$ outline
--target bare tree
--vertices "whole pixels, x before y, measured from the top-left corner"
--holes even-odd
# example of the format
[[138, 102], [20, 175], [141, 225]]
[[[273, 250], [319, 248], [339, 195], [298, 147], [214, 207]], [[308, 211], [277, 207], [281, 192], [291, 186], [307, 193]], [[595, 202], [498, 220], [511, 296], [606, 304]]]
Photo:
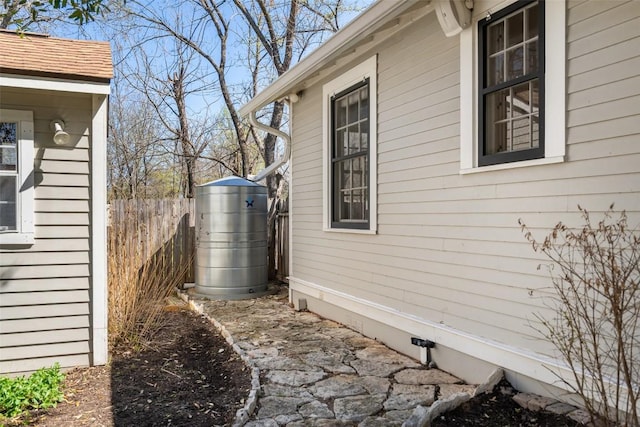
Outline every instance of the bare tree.
[[[207, 149], [193, 145], [190, 128], [193, 118], [180, 103], [186, 98], [178, 95], [184, 93], [184, 77], [194, 70], [190, 67], [195, 65], [198, 70], [208, 69], [216, 81], [216, 97], [231, 131], [227, 136], [235, 147], [232, 151], [237, 154], [237, 165], [226, 156], [217, 153], [212, 157], [231, 172], [245, 177], [256, 172], [256, 148], [265, 166], [272, 164], [278, 149], [276, 135], [255, 130], [239, 116], [239, 107], [271, 81], [284, 73], [310, 48], [319, 43], [328, 35], [339, 29], [338, 15], [345, 8], [343, 0], [189, 0], [181, 3], [179, 8], [170, 3], [163, 5], [138, 1], [127, 2], [130, 15], [135, 18], [136, 31], [145, 33], [145, 41], [136, 45], [148, 52], [150, 45], [165, 45], [172, 39], [176, 45], [186, 48], [199, 59], [175, 70], [166, 81], [171, 82], [173, 100], [177, 108], [176, 135], [183, 157], [202, 159]], [[266, 178], [269, 199], [273, 201], [269, 214], [270, 265], [273, 259], [274, 240], [272, 234], [275, 227], [276, 205], [283, 175], [276, 173]], [[261, 120], [274, 129], [280, 129], [287, 121], [286, 105], [280, 100], [260, 112]], [[188, 186], [192, 185], [193, 163], [185, 162]], [[157, 80], [157, 70], [147, 70], [146, 74], [154, 77], [144, 80], [146, 84]], [[220, 148], [221, 142], [216, 140], [215, 145]], [[275, 272], [271, 266], [270, 277]], [[209, 150], [209, 155], [217, 150]], [[185, 195], [192, 195], [188, 190]]]

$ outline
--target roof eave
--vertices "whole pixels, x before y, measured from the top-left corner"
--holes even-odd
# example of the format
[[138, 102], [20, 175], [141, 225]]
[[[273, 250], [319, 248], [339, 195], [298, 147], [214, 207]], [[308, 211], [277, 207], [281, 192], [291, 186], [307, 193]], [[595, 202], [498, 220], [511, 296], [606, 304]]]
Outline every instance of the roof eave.
[[369, 36], [387, 22], [395, 18], [405, 10], [412, 6], [413, 2], [409, 0], [393, 1], [378, 0], [354, 20], [334, 35], [309, 55], [277, 79], [239, 109], [240, 116], [247, 116], [253, 111], [257, 111], [272, 102], [282, 98], [289, 94], [292, 88], [300, 84], [315, 72], [334, 59], [342, 54], [344, 50]]

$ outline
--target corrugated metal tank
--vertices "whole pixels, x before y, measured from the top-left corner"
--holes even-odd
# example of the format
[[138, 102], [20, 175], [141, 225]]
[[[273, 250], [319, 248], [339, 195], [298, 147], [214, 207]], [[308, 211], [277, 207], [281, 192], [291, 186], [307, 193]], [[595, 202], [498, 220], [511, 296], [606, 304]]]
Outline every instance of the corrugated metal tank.
[[196, 190], [196, 251], [195, 294], [214, 299], [239, 299], [250, 298], [265, 294], [267, 289], [267, 192], [265, 187], [242, 178], [233, 176], [198, 186]]

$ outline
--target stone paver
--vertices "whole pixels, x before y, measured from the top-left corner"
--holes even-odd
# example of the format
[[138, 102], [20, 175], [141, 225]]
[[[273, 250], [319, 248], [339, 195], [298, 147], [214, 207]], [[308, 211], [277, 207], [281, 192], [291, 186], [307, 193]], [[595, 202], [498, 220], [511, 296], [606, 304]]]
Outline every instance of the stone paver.
[[445, 372], [427, 368], [416, 361], [335, 322], [321, 318], [311, 312], [296, 312], [288, 304], [286, 287], [276, 294], [248, 301], [227, 301], [191, 300], [192, 306], [207, 315], [228, 341], [252, 369], [252, 389], [249, 401], [238, 413], [234, 426], [264, 427], [279, 426], [293, 427], [304, 426], [342, 427], [347, 426], [375, 427], [380, 426], [400, 426], [423, 413], [425, 408], [433, 404], [438, 390], [440, 395], [447, 396], [462, 392], [473, 394], [475, 386], [464, 385], [462, 381]]

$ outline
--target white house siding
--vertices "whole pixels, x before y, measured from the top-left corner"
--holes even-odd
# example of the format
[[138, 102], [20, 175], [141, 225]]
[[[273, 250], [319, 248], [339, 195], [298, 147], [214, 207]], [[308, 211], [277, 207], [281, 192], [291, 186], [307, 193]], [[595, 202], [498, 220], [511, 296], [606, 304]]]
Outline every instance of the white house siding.
[[[35, 244], [29, 247], [0, 246], [0, 373], [19, 374], [58, 362], [62, 367], [81, 366], [90, 364], [90, 258], [91, 254], [90, 221], [90, 139], [92, 100], [91, 95], [2, 88], [2, 108], [33, 111], [35, 133], [34, 146], [36, 172], [35, 177]], [[76, 143], [73, 148], [60, 148], [53, 145], [49, 122], [61, 118], [66, 124], [65, 129]]]
[[[588, 1], [568, 4], [568, 72], [567, 155], [564, 163], [460, 175], [459, 38], [444, 38], [434, 13], [414, 23], [406, 30], [304, 91], [300, 101], [294, 105], [292, 167], [292, 287], [298, 281], [353, 297], [474, 336], [539, 354], [551, 354], [551, 349], [536, 330], [536, 314], [547, 314], [543, 297], [548, 294], [550, 283], [546, 270], [538, 270], [541, 259], [534, 254], [517, 224], [520, 217], [540, 238], [559, 221], [578, 224], [577, 204], [589, 209], [596, 217], [614, 201], [617, 209], [626, 209], [633, 224], [640, 220], [640, 2]], [[378, 56], [378, 231], [376, 235], [322, 232], [322, 84], [376, 52]]]

